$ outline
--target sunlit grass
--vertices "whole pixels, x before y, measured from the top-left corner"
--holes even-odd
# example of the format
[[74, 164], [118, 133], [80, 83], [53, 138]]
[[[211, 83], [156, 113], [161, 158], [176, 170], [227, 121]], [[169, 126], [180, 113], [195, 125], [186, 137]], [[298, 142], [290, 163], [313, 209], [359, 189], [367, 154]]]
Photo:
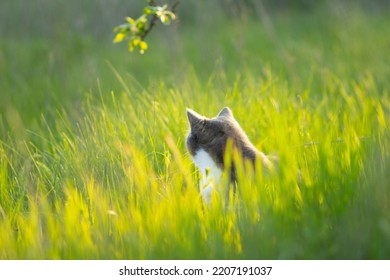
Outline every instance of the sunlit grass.
[[[278, 16], [270, 30], [252, 19], [235, 22], [205, 43], [214, 44], [209, 53], [201, 54], [194, 39], [183, 32], [180, 53], [169, 56], [163, 46], [159, 55], [150, 48], [148, 56], [131, 58], [135, 69], [117, 68], [124, 56], [111, 54], [104, 46], [91, 48], [92, 56], [82, 56], [68, 44], [46, 57], [47, 46], [41, 42], [31, 43], [31, 53], [13, 42], [0, 45], [4, 57], [13, 52], [23, 54], [9, 65], [26, 71], [7, 71], [0, 89], [8, 95], [1, 96], [0, 133], [0, 259], [308, 259], [361, 258], [378, 259], [390, 257], [390, 146], [389, 120], [390, 108], [386, 60], [383, 35], [389, 20], [367, 16], [361, 11], [353, 13], [345, 29], [338, 28], [342, 17], [335, 16], [335, 23], [324, 20], [325, 15], [319, 18], [303, 18], [299, 15]], [[189, 107], [208, 117], [214, 116], [225, 106], [229, 106], [255, 146], [266, 153], [279, 155], [280, 163], [275, 174], [266, 175], [238, 169], [239, 180], [236, 195], [222, 183], [209, 206], [203, 204], [197, 186], [198, 175], [184, 144], [188, 128], [185, 109]], [[105, 71], [97, 82], [87, 70], [97, 62]], [[40, 64], [30, 81], [28, 67]], [[40, 57], [49, 64], [43, 65], [35, 61]], [[372, 45], [365, 36], [377, 43], [371, 52]], [[171, 57], [179, 59], [175, 66]], [[103, 62], [93, 56], [109, 60]], [[363, 35], [354, 35], [358, 29]]]
[[[367, 238], [388, 239], [388, 215], [385, 211], [389, 195], [388, 182], [379, 180], [381, 175], [385, 180], [389, 154], [388, 139], [388, 100], [372, 90], [373, 80], [369, 75], [364, 80], [342, 83], [330, 77], [328, 84], [338, 84], [334, 90], [340, 92], [340, 99], [323, 98], [319, 104], [311, 102], [308, 97], [286, 97], [289, 87], [282, 82], [272, 82], [265, 77], [260, 87], [250, 79], [236, 82], [241, 94], [226, 90], [230, 83], [214, 88], [214, 95], [220, 96], [222, 103], [231, 107], [236, 117], [256, 145], [267, 152], [276, 152], [280, 158], [279, 170], [275, 176], [263, 176], [259, 171], [254, 177], [240, 172], [237, 195], [228, 192], [222, 185], [209, 208], [202, 204], [197, 188], [195, 171], [184, 145], [184, 137], [188, 128], [185, 117], [186, 104], [207, 115], [215, 115], [218, 111], [218, 105], [204, 107], [208, 96], [194, 97], [174, 87], [167, 87], [162, 82], [153, 95], [130, 88], [119, 94], [113, 93], [99, 101], [87, 99], [83, 106], [84, 116], [76, 122], [60, 112], [54, 129], [42, 129], [40, 136], [42, 148], [38, 148], [31, 142], [24, 143], [24, 156], [18, 153], [16, 143], [2, 143], [1, 164], [1, 258], [10, 258], [81, 258], [314, 258], [381, 258], [389, 255], [373, 249], [377, 241], [368, 244]], [[373, 231], [361, 236], [357, 219], [367, 219], [365, 210], [379, 212], [378, 224], [371, 225]], [[349, 253], [344, 250], [346, 234], [357, 248]], [[365, 193], [377, 193], [379, 187], [384, 195], [366, 198]], [[356, 212], [362, 206], [365, 211]]]

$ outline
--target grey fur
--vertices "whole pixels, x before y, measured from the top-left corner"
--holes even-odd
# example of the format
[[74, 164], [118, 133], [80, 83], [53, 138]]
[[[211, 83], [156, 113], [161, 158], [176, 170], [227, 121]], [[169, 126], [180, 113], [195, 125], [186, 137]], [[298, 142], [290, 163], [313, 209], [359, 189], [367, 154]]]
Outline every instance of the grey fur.
[[[228, 139], [231, 139], [233, 146], [245, 160], [249, 160], [254, 165], [258, 160], [269, 169], [272, 164], [268, 158], [262, 152], [258, 151], [250, 141], [248, 137], [235, 119], [231, 110], [227, 107], [224, 107], [216, 117], [210, 119], [202, 116], [190, 109], [187, 109], [187, 114], [191, 130], [187, 136], [186, 141], [186, 145], [189, 152], [193, 157], [199, 149], [204, 149], [212, 158], [219, 167], [224, 171], [224, 156]], [[236, 181], [236, 175], [234, 163], [232, 161], [230, 173], [231, 181]]]

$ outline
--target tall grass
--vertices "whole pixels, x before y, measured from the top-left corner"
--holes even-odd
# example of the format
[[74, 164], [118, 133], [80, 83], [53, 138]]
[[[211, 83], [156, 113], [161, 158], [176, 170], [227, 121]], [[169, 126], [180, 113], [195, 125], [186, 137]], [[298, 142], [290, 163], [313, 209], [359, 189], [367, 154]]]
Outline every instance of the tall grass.
[[[3, 258], [266, 258], [388, 258], [388, 205], [389, 193], [387, 177], [389, 154], [386, 113], [389, 108], [377, 98], [372, 78], [368, 77], [345, 90], [343, 83], [335, 88], [344, 97], [340, 100], [325, 98], [318, 104], [311, 104], [308, 100], [285, 97], [289, 90], [283, 82], [275, 82], [266, 77], [260, 85], [250, 80], [237, 81], [234, 90], [230, 89], [228, 80], [225, 87], [213, 88], [213, 97], [219, 96], [222, 103], [231, 106], [237, 118], [258, 147], [266, 151], [276, 151], [281, 159], [279, 174], [274, 178], [263, 179], [261, 175], [240, 181], [238, 195], [226, 201], [225, 195], [216, 196], [209, 210], [202, 205], [196, 185], [196, 176], [183, 144], [187, 127], [184, 112], [187, 103], [208, 115], [217, 113], [220, 105], [211, 105], [207, 95], [194, 96], [190, 91], [183, 91], [160, 84], [153, 95], [145, 91], [130, 88], [122, 94], [112, 93], [110, 100], [102, 101], [87, 100], [83, 106], [85, 117], [73, 123], [65, 113], [60, 113], [54, 129], [44, 129], [39, 135], [40, 149], [30, 141], [19, 145], [2, 143], [1, 164], [1, 254]], [[296, 174], [298, 167], [302, 173], [302, 180], [298, 183]], [[331, 77], [328, 84], [338, 84]], [[249, 178], [242, 174], [238, 177]]]
[[[388, 29], [388, 18], [382, 15], [376, 16], [355, 10], [342, 30], [341, 17], [331, 13], [336, 21], [327, 21], [327, 14], [318, 13], [319, 17], [293, 13], [273, 18], [271, 29], [250, 18], [221, 25], [217, 36], [186, 27], [182, 34], [171, 34], [177, 53], [163, 44], [159, 53], [151, 51], [144, 57], [133, 57], [130, 64], [120, 64], [124, 56], [112, 53], [112, 49], [80, 39], [81, 45], [74, 46], [72, 41], [51, 49], [44, 40], [27, 40], [28, 49], [13, 40], [1, 43], [1, 58], [8, 63], [3, 68], [2, 99], [0, 124], [0, 259], [7, 259], [363, 259], [388, 259], [390, 250], [389, 177], [390, 172], [388, 70], [383, 31]], [[216, 115], [223, 106], [228, 106], [256, 146], [267, 153], [277, 153], [280, 158], [278, 174], [270, 177], [239, 172], [238, 193], [228, 195], [224, 184], [219, 187], [209, 208], [202, 203], [197, 186], [198, 175], [183, 144], [188, 127], [184, 108], [190, 107], [207, 116]], [[7, 60], [8, 54], [16, 55], [14, 60]]]

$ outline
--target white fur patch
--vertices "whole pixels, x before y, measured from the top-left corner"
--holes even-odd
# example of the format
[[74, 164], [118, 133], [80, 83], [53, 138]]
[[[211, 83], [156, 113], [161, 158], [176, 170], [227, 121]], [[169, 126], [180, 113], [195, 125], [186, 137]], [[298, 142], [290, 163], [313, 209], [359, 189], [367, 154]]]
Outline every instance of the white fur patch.
[[222, 176], [222, 171], [216, 164], [209, 154], [205, 150], [201, 149], [198, 150], [193, 158], [195, 164], [199, 170], [201, 174], [201, 179], [199, 185], [200, 191], [202, 196], [206, 203], [209, 203], [211, 199], [211, 195], [213, 188], [213, 184], [219, 182]]

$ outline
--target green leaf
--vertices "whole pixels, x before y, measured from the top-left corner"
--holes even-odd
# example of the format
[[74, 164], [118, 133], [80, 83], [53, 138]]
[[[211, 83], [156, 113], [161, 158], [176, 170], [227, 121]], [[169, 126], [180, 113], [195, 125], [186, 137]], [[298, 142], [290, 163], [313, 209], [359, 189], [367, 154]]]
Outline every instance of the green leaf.
[[124, 32], [130, 30], [131, 26], [130, 24], [126, 23], [115, 27], [114, 30], [116, 32]]
[[133, 39], [132, 38], [132, 42], [134, 46], [138, 46], [140, 44], [141, 40], [142, 39], [138, 36], [136, 37]]
[[160, 20], [164, 25], [168, 25], [172, 22], [171, 21], [176, 19], [176, 15], [173, 12], [169, 11], [163, 10], [156, 13], [160, 19]]
[[148, 45], [145, 41], [141, 41], [139, 44], [139, 45], [140, 50], [144, 50], [143, 51], [148, 49]]
[[146, 22], [148, 21], [146, 15], [142, 15], [138, 20], [137, 18], [137, 22], [147, 23]]
[[176, 17], [175, 13], [174, 13], [170, 11], [166, 11], [166, 14], [171, 17], [172, 20], [175, 20], [176, 18]]
[[136, 23], [137, 28], [142, 29], [144, 29], [146, 27], [146, 23], [142, 21], [137, 21], [137, 25]]
[[160, 18], [161, 22], [165, 25], [169, 25], [171, 22], [170, 18], [165, 14], [161, 15]]
[[131, 24], [131, 25], [135, 23], [135, 20], [134, 19], [130, 17], [127, 17], [125, 18], [128, 23]]
[[144, 8], [144, 14], [149, 15], [149, 14], [153, 14], [154, 13], [154, 9], [153, 11], [152, 7], [148, 6]]
[[122, 41], [126, 38], [126, 34], [121, 32], [122, 33], [117, 33], [113, 41], [113, 43], [118, 43]]

